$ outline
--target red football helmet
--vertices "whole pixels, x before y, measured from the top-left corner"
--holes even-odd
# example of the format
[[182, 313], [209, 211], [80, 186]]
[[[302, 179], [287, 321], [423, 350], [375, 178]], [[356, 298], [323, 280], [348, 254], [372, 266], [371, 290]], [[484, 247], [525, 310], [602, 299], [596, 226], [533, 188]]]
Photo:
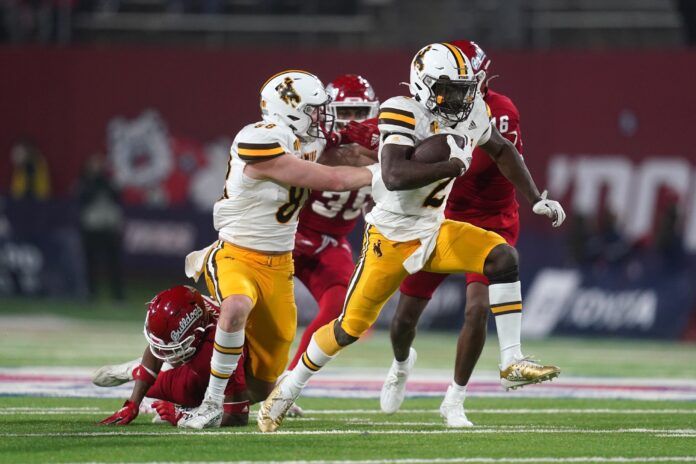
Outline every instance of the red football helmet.
[[335, 124], [337, 129], [343, 128], [348, 122], [353, 121], [360, 122], [378, 116], [379, 102], [372, 87], [368, 81], [361, 76], [353, 74], [346, 74], [338, 77], [328, 85], [326, 89], [332, 99], [329, 105], [329, 112], [334, 115]]
[[488, 82], [493, 77], [492, 72], [490, 59], [479, 45], [473, 41], [461, 40], [449, 42], [459, 48], [460, 48], [470, 61], [472, 65], [474, 73], [479, 81], [479, 88], [482, 93], [485, 94], [488, 88]]
[[152, 299], [148, 305], [144, 329], [144, 334], [150, 346], [151, 353], [157, 358], [171, 364], [177, 364], [187, 361], [196, 351], [198, 346], [203, 339], [206, 329], [212, 325], [210, 312], [201, 293], [192, 287], [180, 285], [161, 292]]

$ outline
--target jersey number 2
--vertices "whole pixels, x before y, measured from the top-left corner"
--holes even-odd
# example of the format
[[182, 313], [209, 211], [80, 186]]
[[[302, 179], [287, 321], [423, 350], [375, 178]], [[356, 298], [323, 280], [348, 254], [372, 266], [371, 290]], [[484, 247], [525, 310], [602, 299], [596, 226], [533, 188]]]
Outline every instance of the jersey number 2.
[[287, 223], [301, 207], [305, 201], [308, 193], [306, 189], [292, 186], [289, 190], [288, 202], [280, 206], [276, 214], [276, 219], [281, 223]]
[[446, 188], [448, 184], [453, 180], [451, 179], [447, 179], [436, 186], [426, 198], [423, 203], [423, 207], [430, 207], [439, 208], [443, 203], [445, 199], [446, 195], [437, 196], [442, 190]]

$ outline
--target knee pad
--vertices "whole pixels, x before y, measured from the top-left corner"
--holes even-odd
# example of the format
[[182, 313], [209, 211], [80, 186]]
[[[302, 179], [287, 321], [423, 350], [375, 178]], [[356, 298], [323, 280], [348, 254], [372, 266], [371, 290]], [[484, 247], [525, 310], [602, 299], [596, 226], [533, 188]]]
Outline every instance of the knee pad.
[[510, 283], [515, 282], [519, 280], [519, 266], [516, 264], [508, 267], [502, 271], [494, 272], [487, 276], [491, 285], [495, 284], [506, 283]]
[[358, 340], [359, 336], [358, 337], [350, 335], [348, 332], [362, 334], [369, 328], [368, 324], [358, 320], [354, 319], [347, 320], [343, 319], [344, 320], [337, 320], [334, 324], [334, 334], [339, 345], [343, 347], [351, 344]]

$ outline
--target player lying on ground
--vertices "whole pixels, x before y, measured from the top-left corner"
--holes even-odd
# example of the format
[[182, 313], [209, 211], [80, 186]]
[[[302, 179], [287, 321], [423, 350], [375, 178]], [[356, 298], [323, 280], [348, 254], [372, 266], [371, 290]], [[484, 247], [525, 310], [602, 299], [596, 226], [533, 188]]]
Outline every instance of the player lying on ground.
[[[366, 186], [358, 190], [342, 192], [313, 190], [300, 214], [293, 255], [295, 266], [295, 275], [307, 288], [318, 304], [318, 313], [302, 334], [298, 347], [288, 369], [293, 369], [306, 349], [312, 336], [317, 329], [340, 315], [354, 264], [351, 246], [347, 238], [371, 199], [371, 186]], [[346, 74], [338, 77], [326, 87], [331, 99], [328, 109], [335, 119], [337, 129], [343, 130], [349, 122], [363, 122], [369, 119], [375, 126], [379, 103], [369, 82], [361, 76]], [[361, 151], [366, 155], [363, 159], [365, 164], [374, 164], [377, 160], [376, 146], [379, 138], [365, 140], [358, 135], [359, 141], [368, 146]], [[289, 417], [302, 415], [301, 407], [294, 405], [288, 413]], [[346, 131], [342, 133], [344, 143], [354, 141], [349, 137], [356, 132]]]
[[[468, 425], [468, 420], [458, 412], [463, 402], [466, 387], [485, 343], [489, 310], [494, 314], [500, 349], [500, 376], [503, 387], [514, 388], [551, 379], [561, 372], [556, 366], [544, 366], [521, 354], [521, 307], [513, 310], [490, 306], [487, 276], [467, 272], [465, 319], [457, 343], [454, 378], [443, 401], [441, 408], [449, 425]], [[481, 148], [475, 148], [471, 165], [465, 174], [454, 181], [445, 210], [445, 218], [465, 222], [497, 233], [514, 247], [519, 233], [519, 215], [514, 186], [501, 172], [492, 158]], [[416, 361], [416, 352], [411, 346], [415, 337], [417, 322], [433, 294], [448, 275], [420, 271], [405, 278], [400, 287], [401, 296], [391, 324], [390, 334], [395, 358], [392, 364], [381, 392], [380, 401], [381, 409], [387, 413], [396, 413], [404, 399], [406, 381]], [[522, 142], [518, 110], [509, 98], [490, 89], [487, 83], [492, 75], [491, 60], [476, 43], [468, 41], [456, 41], [451, 43], [459, 47], [467, 57], [479, 82], [484, 101], [490, 109], [492, 122], [501, 134], [522, 153]]]
[[330, 98], [320, 80], [309, 72], [293, 70], [274, 75], [261, 86], [260, 103], [263, 121], [245, 126], [234, 139], [222, 198], [214, 206], [214, 224], [220, 239], [205, 249], [190, 253], [186, 259], [186, 274], [194, 279], [204, 273], [209, 292], [221, 303], [208, 387], [202, 405], [178, 425], [193, 428], [215, 427], [219, 425], [223, 410], [224, 388], [237, 367], [242, 348], [246, 344], [249, 356], [246, 378], [251, 401], [263, 401], [287, 366], [290, 346], [296, 331], [296, 308], [294, 298], [292, 250], [294, 246], [298, 212], [306, 200], [309, 189], [327, 191], [352, 191], [371, 184], [372, 172], [364, 167], [330, 166], [314, 163], [318, 159], [325, 164], [348, 164], [352, 158], [339, 159], [341, 154], [348, 152], [336, 147], [327, 148], [327, 141], [333, 140], [331, 118], [326, 112]]
[[[380, 106], [379, 126], [381, 137], [379, 158], [381, 170], [375, 172], [372, 184], [375, 206], [366, 218], [368, 223], [361, 256], [353, 274], [342, 314], [338, 319], [317, 330], [299, 364], [271, 393], [259, 410], [257, 421], [260, 431], [275, 431], [281, 424], [286, 413], [311, 378], [343, 348], [359, 339], [375, 321], [384, 304], [398, 288], [405, 277], [420, 270], [447, 274], [472, 272], [485, 275], [490, 280], [489, 297], [491, 305], [505, 311], [519, 311], [522, 305], [517, 253], [500, 235], [466, 223], [444, 219], [443, 210], [454, 179], [464, 173], [470, 165], [474, 146], [481, 146], [494, 160], [501, 171], [533, 206], [533, 212], [551, 217], [554, 226], [559, 226], [566, 216], [558, 202], [548, 200], [538, 190], [514, 145], [502, 136], [491, 122], [470, 62], [460, 49], [447, 43], [429, 45], [418, 52], [411, 64], [410, 90], [414, 98], [393, 97]], [[415, 146], [434, 134], [451, 134], [435, 138], [421, 151]], [[463, 403], [456, 412], [464, 416]]]
[[[131, 395], [120, 410], [100, 422], [105, 425], [126, 425], [138, 416], [140, 405], [144, 398], [158, 399], [152, 404], [158, 414], [157, 419], [176, 425], [189, 408], [200, 406], [208, 383], [219, 306], [214, 301], [201, 295], [196, 289], [186, 286], [177, 286], [159, 293], [148, 303], [144, 332], [148, 344], [141, 359], [118, 365], [104, 366], [93, 375], [93, 384], [104, 387], [114, 387], [130, 381], [135, 381]], [[244, 369], [238, 369], [225, 388], [225, 398], [222, 426], [239, 426], [248, 424], [249, 404], [244, 377]]]

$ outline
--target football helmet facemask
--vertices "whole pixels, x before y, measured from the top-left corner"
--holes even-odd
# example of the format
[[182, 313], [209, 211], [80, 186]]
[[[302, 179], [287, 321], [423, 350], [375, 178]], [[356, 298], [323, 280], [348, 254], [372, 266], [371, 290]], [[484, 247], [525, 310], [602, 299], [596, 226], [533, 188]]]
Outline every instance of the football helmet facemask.
[[441, 123], [448, 126], [458, 123], [467, 119], [473, 108], [478, 88], [478, 83], [471, 64], [469, 60], [459, 48], [448, 43], [435, 43], [425, 47], [416, 54], [411, 64], [410, 81], [410, 90], [415, 99], [425, 105], [428, 110], [432, 112]]
[[157, 358], [170, 364], [175, 365], [185, 362], [191, 358], [196, 351], [198, 346], [203, 339], [206, 329], [214, 324], [209, 311], [201, 294], [192, 287], [183, 285], [174, 287], [159, 293], [148, 303], [144, 331], [144, 335], [150, 346], [151, 353]]
[[359, 75], [351, 74], [346, 74], [338, 77], [333, 81], [327, 85], [326, 90], [331, 98], [331, 102], [328, 107], [329, 111], [334, 117], [336, 128], [340, 130], [350, 121], [360, 122], [377, 117], [379, 110], [379, 102], [371, 85], [365, 78]]
[[290, 127], [293, 133], [301, 137], [326, 138], [326, 134], [333, 129], [333, 116], [328, 113], [327, 106], [330, 102], [330, 98], [321, 81], [313, 74], [298, 70], [288, 70], [277, 74], [268, 79], [263, 85], [260, 92], [261, 99], [260, 103], [263, 120], [268, 123], [281, 124]]

